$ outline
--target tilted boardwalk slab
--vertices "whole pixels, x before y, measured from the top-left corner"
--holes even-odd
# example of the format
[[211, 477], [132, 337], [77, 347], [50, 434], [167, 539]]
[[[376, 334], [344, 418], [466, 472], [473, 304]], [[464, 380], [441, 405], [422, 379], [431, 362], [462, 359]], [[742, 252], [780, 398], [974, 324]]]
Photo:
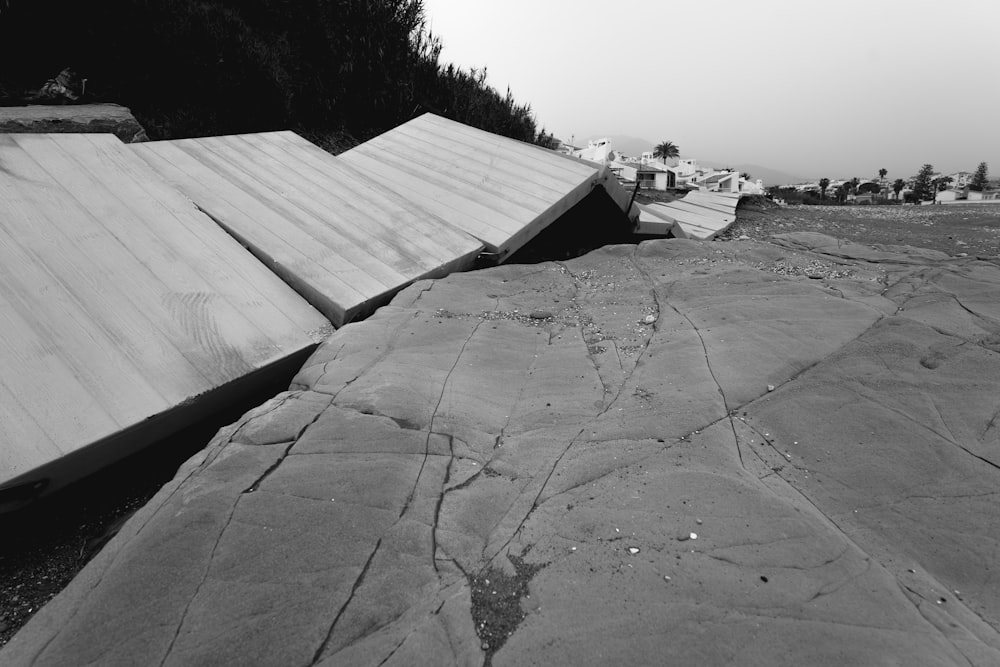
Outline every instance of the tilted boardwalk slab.
[[552, 151], [480, 130], [428, 113], [340, 154], [338, 159], [376, 180], [385, 188], [402, 196], [415, 207], [478, 239], [501, 261], [521, 247], [598, 186], [604, 187], [623, 210], [629, 199], [606, 167], [558, 154]]
[[0, 389], [0, 490], [49, 479], [49, 490], [186, 425], [223, 401], [229, 393], [247, 390], [261, 372], [278, 364], [299, 363], [329, 326], [325, 319], [173, 188], [167, 185], [114, 136], [98, 134], [0, 134]]
[[469, 268], [482, 248], [480, 241], [456, 230], [292, 132], [282, 132], [151, 142], [129, 146], [166, 180], [173, 184], [339, 326], [370, 312], [412, 281]]
[[736, 194], [694, 191], [688, 193], [680, 200], [639, 205], [640, 215], [636, 232], [646, 234], [671, 234], [676, 237], [700, 240], [709, 240], [724, 230], [736, 220], [736, 208], [740, 196]]
[[1000, 665], [1000, 585], [994, 576], [1000, 475], [995, 423], [1000, 361], [992, 324], [1000, 315], [1000, 265], [927, 253], [883, 252], [817, 235], [796, 234], [767, 243], [704, 243], [675, 239], [606, 248], [567, 262], [507, 266], [414, 284], [368, 320], [341, 328], [308, 361], [289, 389], [225, 429], [139, 512], [80, 575], [0, 651], [5, 665], [498, 665]]

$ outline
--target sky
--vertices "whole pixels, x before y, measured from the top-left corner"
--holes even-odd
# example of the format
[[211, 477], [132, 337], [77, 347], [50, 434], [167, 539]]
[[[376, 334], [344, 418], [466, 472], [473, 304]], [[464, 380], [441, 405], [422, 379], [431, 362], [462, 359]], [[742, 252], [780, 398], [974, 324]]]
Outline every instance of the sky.
[[442, 62], [488, 70], [488, 83], [503, 93], [509, 87], [518, 103], [530, 103], [539, 126], [578, 146], [603, 135], [627, 135], [658, 143], [669, 140], [679, 146], [682, 157], [760, 165], [807, 178], [870, 177], [884, 167], [890, 179], [912, 176], [927, 162], [940, 172], [974, 171], [980, 162], [989, 162], [991, 178], [1000, 177], [1000, 1], [932, 2], [928, 0], [715, 0], [709, 3], [698, 0], [423, 0], [428, 26], [443, 41]]

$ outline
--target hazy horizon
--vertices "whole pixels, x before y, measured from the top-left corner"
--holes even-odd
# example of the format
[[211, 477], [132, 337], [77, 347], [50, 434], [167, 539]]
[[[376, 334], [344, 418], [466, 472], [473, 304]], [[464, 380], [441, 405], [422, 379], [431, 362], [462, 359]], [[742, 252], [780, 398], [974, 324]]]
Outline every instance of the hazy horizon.
[[442, 60], [463, 67], [488, 68], [488, 82], [503, 93], [509, 87], [518, 103], [530, 103], [539, 125], [560, 138], [580, 142], [606, 135], [624, 135], [678, 144], [684, 156], [758, 165], [805, 177], [864, 177], [886, 167], [889, 178], [909, 177], [929, 162], [940, 172], [971, 171], [982, 161], [989, 162], [991, 178], [1000, 175], [1000, 87], [990, 69], [996, 62], [995, 26], [1000, 22], [1000, 5], [990, 0], [969, 0], [957, 9], [930, 11], [905, 0], [883, 0], [877, 3], [848, 0], [834, 4], [768, 0], [756, 2], [719, 0], [711, 5], [568, 0], [487, 2], [483, 0], [423, 0], [430, 29], [443, 41]]

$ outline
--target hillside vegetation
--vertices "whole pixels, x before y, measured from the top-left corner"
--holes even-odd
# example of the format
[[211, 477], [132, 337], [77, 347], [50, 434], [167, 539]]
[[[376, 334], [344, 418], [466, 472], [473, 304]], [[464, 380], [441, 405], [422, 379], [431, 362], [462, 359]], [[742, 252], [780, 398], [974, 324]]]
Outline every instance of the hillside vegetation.
[[527, 142], [549, 138], [537, 128], [531, 109], [488, 85], [484, 71], [466, 71], [439, 63], [440, 40], [426, 31], [422, 0], [110, 0], [100, 3], [82, 3], [65, 0], [5, 0], [0, 5], [0, 90], [14, 97], [35, 89], [68, 66], [87, 79], [87, 100], [116, 102], [130, 107], [152, 138], [175, 138], [291, 128], [329, 148], [347, 147], [427, 111]]

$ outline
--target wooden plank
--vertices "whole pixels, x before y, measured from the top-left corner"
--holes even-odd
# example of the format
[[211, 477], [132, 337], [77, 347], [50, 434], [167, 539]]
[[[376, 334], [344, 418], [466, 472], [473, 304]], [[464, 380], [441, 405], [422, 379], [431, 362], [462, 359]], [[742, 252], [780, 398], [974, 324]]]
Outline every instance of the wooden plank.
[[500, 211], [474, 200], [451, 196], [442, 198], [439, 190], [426, 184], [419, 175], [406, 172], [384, 163], [362, 151], [354, 149], [338, 158], [360, 172], [379, 182], [384, 183], [386, 188], [409, 200], [417, 207], [447, 222], [449, 226], [475, 237], [492, 252], [499, 252], [500, 247], [505, 244], [512, 234], [510, 218]]
[[[503, 214], [501, 227], [505, 232], [514, 233], [520, 226], [520, 222], [544, 210], [545, 203], [538, 198], [524, 199], [516, 192], [491, 184], [480, 183], [473, 177], [467, 175], [455, 176], [453, 168], [434, 160], [428, 160], [425, 156], [405, 151], [405, 147], [393, 141], [378, 137], [342, 155], [340, 159], [349, 159], [355, 152], [368, 156], [383, 165], [392, 168], [396, 177], [416, 177], [424, 188], [432, 188], [438, 198], [446, 200], [470, 199]], [[387, 187], [393, 187], [393, 181], [388, 181]]]
[[670, 209], [682, 212], [690, 213], [723, 222], [732, 222], [736, 217], [734, 212], [723, 212], [710, 208], [694, 204], [690, 204], [682, 200], [671, 202], [664, 205]]
[[708, 227], [723, 223], [714, 217], [673, 207], [668, 204], [661, 204], [655, 203], [648, 206], [652, 212], [661, 212], [679, 222], [686, 222], [690, 224], [696, 224]]
[[477, 197], [487, 194], [492, 195], [502, 207], [513, 204], [530, 212], [542, 211], [555, 196], [554, 191], [532, 187], [522, 175], [520, 184], [516, 179], [504, 179], [501, 171], [477, 165], [438, 148], [428, 153], [425, 145], [401, 135], [402, 127], [391, 135], [378, 137], [369, 142], [364, 150], [377, 151], [380, 159], [393, 158], [398, 167], [405, 169], [410, 167], [425, 171], [425, 178], [433, 179], [443, 187], [458, 190]]
[[564, 173], [569, 180], [591, 177], [600, 166], [580, 159], [562, 155], [551, 150], [480, 130], [433, 114], [427, 113], [409, 122], [418, 126], [434, 127], [438, 132], [459, 136], [464, 141], [487, 153], [503, 149], [504, 153], [497, 157], [509, 160], [532, 173], [541, 172], [553, 174]]
[[415, 280], [469, 267], [483, 247], [474, 237], [449, 227], [431, 213], [414, 207], [397, 194], [386, 194], [382, 185], [290, 132], [280, 132], [148, 143], [131, 147], [162, 175], [181, 190], [320, 309], [338, 326], [388, 300], [390, 296]]
[[[291, 159], [300, 163], [307, 162], [317, 171], [316, 184], [333, 190], [345, 201], [359, 201], [366, 208], [378, 212], [374, 219], [396, 237], [406, 237], [407, 246], [422, 249], [426, 255], [445, 261], [459, 253], [470, 253], [474, 246], [477, 252], [482, 250], [482, 245], [467, 234], [450, 228], [437, 217], [414, 209], [410, 201], [386, 189], [383, 184], [360, 172], [290, 131], [238, 136], [242, 140], [250, 142], [263, 140], [264, 145], [282, 145]], [[412, 229], [418, 234], [407, 234]]]
[[160, 175], [194, 201], [233, 237], [243, 244], [271, 270], [301, 294], [337, 326], [345, 321], [347, 305], [366, 300], [364, 289], [373, 290], [370, 279], [351, 265], [347, 276], [344, 271], [330, 272], [321, 264], [333, 254], [327, 249], [319, 249], [304, 235], [298, 235], [298, 245], [272, 231], [285, 225], [282, 217], [269, 208], [261, 206], [251, 197], [215, 174], [179, 148], [166, 142], [151, 142], [129, 146]]
[[[208, 137], [203, 139], [174, 142], [201, 161], [280, 214], [284, 224], [276, 231], [282, 235], [300, 232], [315, 245], [332, 250], [336, 261], [352, 264], [377, 283], [376, 292], [381, 293], [395, 285], [406, 282], [405, 275], [417, 269], [417, 262], [371, 232], [366, 224], [372, 221], [360, 211], [347, 209], [339, 202], [330, 200], [329, 194], [317, 188], [307, 188], [305, 193], [301, 182], [296, 183], [293, 174], [285, 175], [289, 170], [279, 163], [267, 160], [267, 156], [255, 150], [253, 155], [245, 155], [229, 146], [224, 139]], [[323, 212], [330, 206], [337, 208], [338, 218], [324, 221]]]
[[[367, 248], [360, 248], [335, 228], [324, 224], [298, 207], [282, 193], [269, 189], [256, 174], [265, 171], [251, 167], [247, 169], [206, 149], [200, 140], [181, 140], [169, 143], [186, 153], [206, 169], [206, 178], [216, 177], [214, 183], [224, 183], [238, 196], [253, 204], [247, 211], [251, 217], [236, 219], [231, 224], [243, 223], [247, 234], [264, 232], [271, 243], [276, 236], [281, 238], [283, 247], [303, 249], [306, 256], [322, 270], [340, 275], [362, 294], [382, 292], [402, 279], [402, 275], [381, 261]], [[270, 222], [265, 230], [262, 225], [246, 225], [247, 221], [261, 215], [267, 216]], [[244, 230], [234, 226], [239, 234]], [[267, 246], [260, 246], [265, 252]]]
[[[136, 264], [117, 240], [101, 232], [97, 220], [35, 162], [30, 146], [44, 142], [44, 135], [0, 135], [0, 144], [22, 137], [19, 148], [30, 147], [16, 163], [18, 179], [0, 179], [0, 201], [5, 202], [4, 217], [10, 257], [17, 271], [41, 281], [34, 269], [42, 266], [54, 279], [51, 285], [55, 294], [67, 293], [61, 300], [76, 302], [87, 314], [87, 320], [100, 327], [117, 347], [137, 363], [158, 374], [174, 374], [177, 396], [187, 395], [210, 381], [199, 367], [191, 363], [177, 347], [180, 333], [171, 321], [153, 322], [147, 312], [141, 295], [145, 288], [140, 275], [126, 283], [113, 279], [129, 270], [136, 271]], [[7, 164], [9, 150], [0, 154]], [[15, 253], [18, 245], [24, 253]], [[142, 339], [152, 333], [147, 342]]]
[[729, 216], [735, 216], [735, 206], [714, 205], [708, 202], [700, 201], [690, 201], [686, 198], [670, 203], [705, 210], [714, 213]]
[[[416, 233], [405, 235], [409, 243], [400, 245], [399, 251], [414, 253], [434, 262], [449, 263], [456, 257], [481, 249], [481, 245], [467, 234], [453, 230], [433, 214], [415, 215], [411, 204], [394, 193], [383, 188], [372, 179], [352, 169], [293, 133], [288, 131], [234, 136], [233, 139], [246, 144], [280, 162], [290, 169], [295, 169], [300, 177], [322, 188], [349, 205], [372, 214], [370, 224], [386, 227], [388, 231], [398, 237], [401, 227]], [[319, 151], [318, 155], [305, 147], [310, 147]]]
[[539, 169], [534, 171], [530, 180], [524, 179], [525, 167], [518, 166], [513, 160], [497, 160], [495, 155], [488, 153], [469, 143], [458, 140], [455, 136], [442, 133], [433, 133], [418, 125], [407, 124], [397, 128], [392, 137], [416, 151], [423, 151], [428, 154], [442, 153], [446, 161], [457, 168], [477, 173], [487, 173], [490, 178], [515, 190], [522, 190], [529, 195], [547, 200], [564, 193], [566, 185], [575, 186], [580, 181], [580, 175], [562, 172], [557, 175], [550, 175]]
[[[151, 300], [165, 298], [174, 318], [160, 331], [167, 339], [178, 341], [178, 349], [213, 384], [252, 371], [253, 363], [244, 354], [274, 343], [225, 299], [217, 299], [213, 305], [214, 318], [210, 325], [200, 320], [206, 313], [203, 301], [211, 291], [211, 285], [174, 254], [164, 254], [158, 239], [143, 225], [136, 225], [135, 221], [144, 211], [131, 209], [122, 196], [127, 196], [129, 184], [134, 182], [135, 173], [119, 172], [114, 179], [94, 177], [95, 161], [88, 158], [90, 152], [78, 148], [90, 145], [85, 138], [78, 142], [62, 140], [58, 142], [44, 135], [36, 135], [31, 146], [32, 157], [93, 218], [93, 245], [102, 248], [105, 261], [114, 262], [117, 269], [130, 276], [132, 284], [121, 290], [123, 297], [132, 299], [138, 311]], [[202, 358], [203, 346], [207, 344], [216, 346], [211, 358], [218, 366], [207, 366]], [[185, 326], [201, 330], [200, 339], [191, 341], [182, 335]], [[171, 265], [171, 271], [155, 271], [156, 266]], [[83, 248], [92, 245], [89, 237]]]
[[209, 395], [215, 406], [247, 388], [260, 374], [303, 357], [319, 340], [310, 335], [324, 330], [324, 319], [179, 194], [161, 184], [151, 170], [112, 135], [0, 135], [0, 366], [0, 492], [47, 478], [52, 490], [162, 436], [185, 427], [204, 411]]
[[485, 132], [429, 114], [425, 114], [338, 156], [341, 160], [458, 229], [476, 237], [501, 259], [511, 254], [602, 183], [607, 175], [599, 166], [566, 159], [553, 152]]
[[[399, 243], [389, 235], [399, 229], [386, 224], [385, 217], [373, 214], [371, 207], [359, 205], [358, 198], [362, 193], [354, 192], [355, 179], [348, 175], [322, 183], [322, 177], [316, 178], [312, 169], [299, 160], [281, 160], [274, 157], [262, 147], [255, 147], [238, 137], [219, 137], [199, 140], [202, 146], [224, 157], [232, 163], [253, 164], [253, 175], [263, 187], [267, 187], [309, 215], [318, 224], [309, 231], [322, 241], [328, 240], [334, 231], [364, 254], [381, 264], [384, 272], [390, 272], [394, 284], [406, 281], [406, 276], [425, 271], [424, 263], [429, 253], [439, 254], [443, 245], [423, 235], [414, 235], [412, 243]], [[328, 215], [331, 210], [337, 211], [337, 217]]]
[[[316, 312], [298, 299], [288, 299], [288, 287], [279, 280], [260, 281], [260, 263], [224, 233], [205, 233], [206, 217], [191, 201], [154, 174], [148, 166], [129, 152], [124, 152], [89, 135], [80, 135], [72, 138], [89, 142], [89, 150], [81, 149], [76, 156], [96, 161], [91, 168], [97, 171], [119, 169], [138, 176], [125, 184], [126, 189], [123, 200], [131, 210], [146, 213], [157, 211], [156, 224], [148, 226], [152, 245], [162, 248], [165, 257], [172, 260], [183, 256], [191, 269], [208, 281], [221, 296], [275, 340], [284, 340], [316, 325]], [[190, 241], [193, 233], [201, 243], [193, 245]]]
[[638, 204], [639, 215], [636, 221], [635, 233], [645, 235], [668, 235], [675, 227], [675, 220], [663, 211], [654, 211], [647, 205]]

